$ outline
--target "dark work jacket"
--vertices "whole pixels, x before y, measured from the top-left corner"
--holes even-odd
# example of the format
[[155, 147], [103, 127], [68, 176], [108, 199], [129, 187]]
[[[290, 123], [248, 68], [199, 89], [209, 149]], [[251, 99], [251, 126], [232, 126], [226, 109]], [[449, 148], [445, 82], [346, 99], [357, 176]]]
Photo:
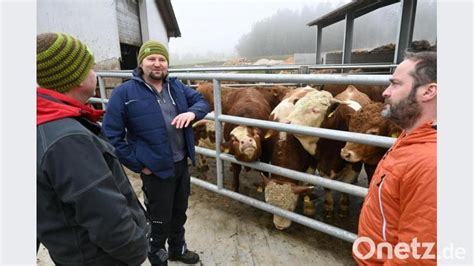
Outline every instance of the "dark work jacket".
[[63, 118], [37, 125], [37, 238], [45, 245], [56, 265], [139, 265], [146, 259], [150, 227], [119, 161], [115, 156], [113, 146], [97, 135], [101, 128], [96, 124], [82, 117], [75, 118]]
[[[114, 89], [108, 103], [103, 125], [104, 133], [116, 149], [116, 153], [122, 163], [134, 172], [140, 173], [142, 169], [146, 167], [161, 178], [167, 178], [174, 175], [174, 165], [172, 149], [169, 140], [164, 118], [161, 111], [156, 92], [146, 84], [140, 75], [135, 70], [133, 78], [125, 82]], [[168, 93], [168, 84], [171, 97], [176, 105], [178, 114], [190, 111], [196, 115], [195, 121], [201, 119], [209, 112], [209, 105], [200, 93], [186, 86], [175, 78], [166, 78], [164, 93]], [[186, 146], [186, 154], [194, 163], [195, 159], [194, 138], [191, 124], [183, 130]]]

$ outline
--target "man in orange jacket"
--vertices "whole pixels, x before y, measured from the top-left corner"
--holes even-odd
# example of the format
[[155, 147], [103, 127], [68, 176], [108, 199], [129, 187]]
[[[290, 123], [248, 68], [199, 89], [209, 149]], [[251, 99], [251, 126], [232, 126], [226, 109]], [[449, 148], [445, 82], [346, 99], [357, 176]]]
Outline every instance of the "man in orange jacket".
[[358, 237], [353, 246], [353, 256], [359, 265], [436, 264], [437, 218], [437, 195], [436, 191], [437, 167], [437, 133], [436, 129], [437, 107], [437, 56], [435, 52], [408, 53], [404, 61], [397, 67], [390, 81], [390, 85], [383, 93], [385, 104], [382, 115], [398, 124], [404, 130], [394, 144], [387, 152], [379, 163], [375, 172], [363, 205], [359, 221]]

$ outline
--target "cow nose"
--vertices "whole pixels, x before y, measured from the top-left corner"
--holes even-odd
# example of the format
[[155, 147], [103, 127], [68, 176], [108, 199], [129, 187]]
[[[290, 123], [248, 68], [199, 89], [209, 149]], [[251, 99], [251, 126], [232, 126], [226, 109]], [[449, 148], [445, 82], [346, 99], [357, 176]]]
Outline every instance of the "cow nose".
[[348, 160], [351, 158], [352, 152], [347, 151], [345, 148], [342, 148], [340, 154], [343, 159]]
[[254, 141], [252, 138], [246, 138], [240, 141], [241, 146], [242, 145], [246, 145], [244, 146], [251, 145], [252, 145]]

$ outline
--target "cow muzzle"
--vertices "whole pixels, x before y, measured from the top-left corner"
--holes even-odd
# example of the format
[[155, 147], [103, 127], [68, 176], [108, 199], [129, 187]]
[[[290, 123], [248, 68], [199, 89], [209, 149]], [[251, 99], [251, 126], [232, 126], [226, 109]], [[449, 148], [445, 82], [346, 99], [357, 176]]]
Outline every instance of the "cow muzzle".
[[346, 148], [342, 148], [340, 154], [341, 157], [345, 160], [349, 162], [356, 163], [354, 162], [359, 162], [360, 160], [359, 156], [356, 155], [355, 152], [350, 150]]
[[239, 149], [240, 153], [244, 154], [248, 157], [254, 157], [255, 154], [257, 150], [257, 146], [256, 141], [252, 138], [248, 137], [239, 141]]
[[273, 222], [275, 226], [278, 230], [283, 230], [288, 228], [291, 226], [292, 222], [291, 220], [287, 219], [277, 215], [274, 215], [273, 218]]

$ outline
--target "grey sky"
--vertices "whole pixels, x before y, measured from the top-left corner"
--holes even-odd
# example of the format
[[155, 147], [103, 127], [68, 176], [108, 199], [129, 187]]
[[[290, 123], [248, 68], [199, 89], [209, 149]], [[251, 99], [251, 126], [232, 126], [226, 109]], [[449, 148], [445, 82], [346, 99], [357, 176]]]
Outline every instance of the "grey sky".
[[[315, 1], [307, 0], [199, 0], [171, 0], [172, 5], [180, 28], [182, 37], [170, 39], [170, 52], [177, 55], [196, 54], [203, 55], [211, 53], [218, 54], [235, 54], [234, 48], [241, 36], [246, 33], [250, 32], [252, 25], [257, 22], [269, 17], [275, 13], [280, 9], [300, 10], [306, 6], [314, 5]], [[343, 0], [341, 1], [326, 1], [329, 2], [334, 2], [334, 8], [350, 1], [348, 0]]]

